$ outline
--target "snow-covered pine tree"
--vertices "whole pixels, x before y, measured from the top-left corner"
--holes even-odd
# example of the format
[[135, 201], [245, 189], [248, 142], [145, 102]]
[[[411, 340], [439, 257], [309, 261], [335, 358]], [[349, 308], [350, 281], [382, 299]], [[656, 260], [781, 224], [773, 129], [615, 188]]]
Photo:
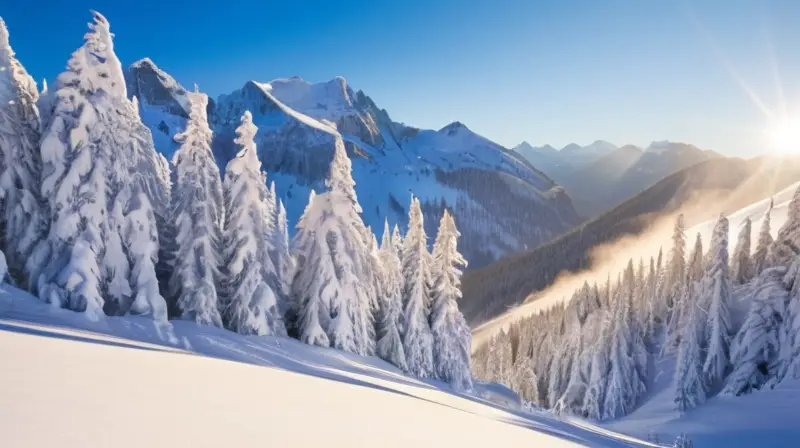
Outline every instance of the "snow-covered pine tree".
[[[665, 275], [664, 295], [661, 301], [664, 308], [659, 310], [659, 315], [671, 315], [674, 311], [674, 304], [679, 300], [685, 285], [685, 256], [686, 242], [684, 216], [681, 213], [677, 218], [675, 224], [672, 237], [672, 246], [667, 264]], [[662, 314], [662, 310], [667, 312]]]
[[788, 206], [784, 223], [779, 230], [778, 234], [769, 251], [769, 266], [789, 266], [800, 253], [800, 187], [798, 187]]
[[85, 44], [73, 53], [65, 72], [58, 77], [52, 116], [42, 137], [41, 152], [43, 165], [42, 196], [47, 198], [50, 226], [47, 238], [38, 244], [26, 267], [29, 273], [36, 272], [38, 291], [42, 298], [54, 304], [81, 311], [95, 319], [105, 311], [115, 314], [130, 312], [151, 314], [156, 320], [164, 322], [167, 317], [163, 298], [159, 295], [154, 270], [158, 247], [154, 208], [165, 196], [158, 178], [157, 159], [150, 133], [142, 123], [133, 105], [127, 98], [121, 66], [114, 52], [108, 21], [101, 15], [94, 12], [94, 21], [85, 37]]
[[630, 305], [630, 298], [633, 293], [633, 266], [631, 261], [626, 269], [624, 279], [617, 289], [612, 310], [614, 318], [613, 329], [610, 340], [610, 369], [607, 379], [607, 386], [603, 408], [603, 418], [607, 419], [627, 415], [635, 406], [639, 397], [647, 390], [641, 378], [640, 364], [637, 353], [638, 352], [634, 329], [630, 328], [632, 324]]
[[402, 261], [404, 241], [403, 237], [397, 224], [393, 228], [391, 240], [392, 244], [396, 251], [398, 258]]
[[433, 269], [431, 327], [433, 338], [433, 353], [435, 370], [439, 378], [448, 383], [456, 390], [468, 390], [472, 388], [472, 381], [470, 373], [471, 333], [468, 325], [458, 308], [457, 300], [463, 297], [460, 288], [461, 266], [466, 266], [467, 262], [457, 250], [457, 240], [460, 234], [450, 213], [445, 209], [441, 219], [433, 249]]
[[732, 343], [731, 354], [732, 373], [727, 379], [723, 393], [731, 395], [745, 394], [762, 387], [776, 374], [778, 357], [780, 353], [781, 333], [787, 296], [787, 292], [783, 284], [783, 279], [786, 272], [786, 267], [776, 267], [765, 270], [754, 281], [753, 299], [745, 321]]
[[663, 303], [662, 299], [664, 292], [666, 282], [665, 273], [662, 265], [663, 259], [662, 249], [659, 248], [655, 269], [656, 275], [652, 293], [649, 297], [648, 316], [647, 329], [648, 339], [652, 339], [666, 316], [664, 315], [666, 308]]
[[172, 196], [171, 218], [176, 227], [176, 253], [174, 259], [174, 267], [169, 283], [171, 295], [175, 298], [180, 318], [192, 320], [200, 324], [222, 326], [218, 293], [222, 252], [221, 228], [224, 221], [224, 208], [220, 174], [211, 150], [212, 133], [209, 127], [206, 110], [209, 97], [196, 91], [189, 94], [190, 116], [184, 132], [176, 136], [176, 140], [181, 144], [173, 159], [175, 181]]
[[693, 296], [695, 290], [693, 287], [694, 283], [700, 281], [703, 275], [703, 252], [702, 239], [700, 233], [697, 233], [694, 246], [687, 260], [684, 284], [685, 288], [682, 288], [681, 295], [675, 302], [667, 330], [667, 334], [663, 350], [667, 353], [672, 353], [673, 350], [677, 348], [680, 338], [683, 333], [683, 328], [682, 315], [690, 305], [696, 303], [696, 297]]
[[770, 217], [773, 206], [773, 201], [771, 198], [769, 206], [765, 214], [759, 234], [756, 248], [752, 255], [751, 264], [753, 272], [752, 275], [757, 276], [768, 267], [768, 261], [769, 251], [773, 243], [773, 239], [771, 235]]
[[609, 368], [610, 333], [613, 329], [613, 323], [610, 309], [607, 307], [599, 310], [597, 327], [599, 332], [591, 349], [592, 356], [591, 367], [591, 373], [583, 403], [583, 415], [594, 420], [600, 420], [603, 416], [603, 404], [605, 399], [606, 381], [608, 376]]
[[524, 400], [538, 406], [540, 403], [540, 399], [538, 387], [538, 379], [535, 370], [535, 364], [529, 355], [518, 356], [514, 365], [513, 382], [516, 386], [515, 390], [520, 396]]
[[697, 296], [697, 283], [686, 288], [694, 292], [689, 295], [689, 299], [684, 304], [682, 325], [674, 378], [674, 386], [675, 394], [673, 399], [676, 409], [683, 412], [693, 408], [705, 401], [707, 394], [705, 377], [702, 368], [702, 353], [699, 338], [700, 329], [697, 324], [699, 320], [698, 316], [699, 306], [692, 298]]
[[800, 378], [800, 256], [797, 256], [789, 267], [783, 279], [784, 288], [788, 290], [788, 294], [779, 335], [779, 343], [780, 349], [775, 367], [771, 370], [775, 370], [775, 378], [771, 381], [774, 385], [786, 379], [793, 380]]
[[403, 339], [409, 371], [414, 375], [421, 378], [428, 378], [436, 375], [433, 360], [433, 337], [429, 323], [431, 263], [424, 226], [423, 217], [419, 200], [412, 197], [409, 218], [408, 230], [403, 241], [403, 254], [402, 258], [404, 282], [404, 312]]
[[401, 334], [402, 316], [402, 288], [403, 284], [402, 267], [392, 240], [388, 221], [386, 219], [379, 253], [384, 275], [383, 294], [380, 301], [380, 320], [377, 333], [378, 337], [376, 352], [379, 357], [405, 371], [407, 370], [406, 357], [403, 347]]
[[272, 335], [286, 335], [282, 316], [278, 309], [277, 295], [270, 285], [269, 278], [276, 284], [277, 273], [271, 259], [269, 243], [274, 229], [274, 211], [269, 208], [269, 195], [261, 169], [254, 138], [257, 131], [250, 112], [246, 111], [242, 117], [240, 126], [236, 130], [237, 137], [234, 141], [240, 149], [226, 167], [223, 188], [225, 211], [225, 224], [223, 233], [224, 261], [222, 284], [223, 295], [220, 299], [223, 322], [227, 328], [241, 334]]
[[315, 205], [316, 195], [313, 189], [310, 194], [308, 203], [303, 214], [296, 225], [292, 248], [297, 263], [291, 287], [290, 315], [291, 331], [300, 341], [310, 345], [328, 347], [330, 343], [327, 333], [330, 322], [330, 295], [326, 286], [335, 282], [336, 275], [329, 259], [325, 258], [325, 244], [320, 244], [319, 237], [324, 239], [324, 235], [317, 235], [318, 209]]
[[750, 259], [751, 241], [751, 221], [749, 217], [743, 221], [738, 237], [737, 244], [731, 262], [731, 270], [730, 268], [731, 281], [733, 284], [740, 285], [747, 283], [752, 277], [752, 271]]
[[703, 367], [705, 380], [710, 389], [718, 387], [729, 369], [730, 365], [731, 321], [730, 310], [732, 300], [729, 274], [728, 241], [729, 224], [727, 218], [721, 215], [713, 231], [709, 255], [709, 262], [701, 284], [700, 304], [708, 311], [704, 337], [707, 353]]
[[[374, 325], [370, 311], [371, 300], [368, 294], [373, 290], [372, 279], [366, 266], [370, 261], [363, 223], [360, 216], [361, 208], [358, 202], [351, 171], [352, 165], [346, 153], [342, 139], [336, 135], [334, 154], [326, 184], [328, 191], [312, 198], [298, 225], [293, 244], [297, 262], [292, 288], [292, 301], [297, 310], [300, 339], [310, 344], [323, 345], [327, 340], [333, 348], [366, 356], [374, 345], [374, 340], [366, 339]], [[322, 315], [325, 311], [329, 313], [327, 317]], [[326, 335], [319, 334], [321, 329]]]
[[35, 82], [15, 56], [9, 42], [9, 35], [5, 24], [0, 17], [0, 203], [2, 207], [0, 218], [0, 232], [3, 236], [0, 245], [7, 258], [10, 276], [15, 283], [27, 288], [29, 283], [25, 271], [25, 264], [37, 244], [44, 236], [47, 230], [43, 211], [44, 203], [40, 193], [40, 181], [42, 162], [39, 147], [41, 126], [37, 104], [39, 94]]
[[287, 213], [286, 209], [282, 200], [278, 200], [275, 228], [275, 233], [273, 247], [275, 267], [280, 287], [278, 293], [282, 294], [285, 299], [290, 294], [290, 288], [294, 266], [294, 261], [290, 254], [289, 235]]

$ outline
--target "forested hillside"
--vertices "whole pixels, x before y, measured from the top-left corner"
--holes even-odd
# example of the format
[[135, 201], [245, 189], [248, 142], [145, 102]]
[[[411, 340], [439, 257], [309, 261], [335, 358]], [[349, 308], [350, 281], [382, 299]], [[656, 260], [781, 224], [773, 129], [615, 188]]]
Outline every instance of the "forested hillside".
[[640, 235], [660, 218], [686, 208], [687, 223], [708, 218], [709, 208], [718, 213], [734, 211], [754, 201], [779, 191], [800, 178], [800, 160], [793, 158], [778, 160], [759, 158], [751, 160], [729, 159], [716, 159], [704, 162], [670, 176], [638, 195], [599, 217], [581, 225], [553, 241], [530, 251], [506, 257], [484, 268], [467, 272], [464, 278], [464, 296], [462, 308], [469, 323], [474, 327], [500, 314], [550, 285], [560, 273], [567, 271], [577, 272], [592, 267], [591, 250], [601, 244], [611, 242], [625, 236]]

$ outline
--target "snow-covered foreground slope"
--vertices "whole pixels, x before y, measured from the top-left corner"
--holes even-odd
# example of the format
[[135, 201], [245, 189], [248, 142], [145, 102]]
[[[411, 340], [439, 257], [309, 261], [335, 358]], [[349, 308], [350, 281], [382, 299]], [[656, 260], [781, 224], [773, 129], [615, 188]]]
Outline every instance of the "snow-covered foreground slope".
[[725, 396], [715, 396], [701, 406], [682, 414], [675, 410], [672, 377], [674, 358], [670, 357], [656, 363], [655, 367], [662, 373], [657, 376], [652, 390], [641, 407], [622, 419], [602, 424], [610, 429], [646, 438], [651, 433], [659, 434], [662, 440], [673, 440], [676, 434], [688, 433], [697, 448], [706, 448], [792, 447], [800, 445], [800, 424], [797, 417], [798, 407], [800, 403], [800, 381], [787, 381], [775, 389], [764, 389], [751, 394], [737, 397]]
[[[541, 447], [580, 446], [605, 447], [650, 445], [579, 422], [569, 423], [542, 413], [532, 414], [501, 407], [475, 397], [453, 393], [439, 382], [413, 380], [379, 359], [360, 357], [333, 350], [310, 347], [290, 339], [241, 336], [227, 331], [178, 321], [170, 328], [157, 328], [151, 319], [131, 317], [109, 318], [93, 323], [83, 315], [51, 307], [6, 284], [0, 288], [0, 357], [4, 366], [0, 374], [0, 431], [4, 446], [118, 447], [165, 446], [369, 446], [396, 447], [423, 446], [534, 446]], [[477, 395], [489, 396], [497, 387], [481, 385], [476, 388]]]

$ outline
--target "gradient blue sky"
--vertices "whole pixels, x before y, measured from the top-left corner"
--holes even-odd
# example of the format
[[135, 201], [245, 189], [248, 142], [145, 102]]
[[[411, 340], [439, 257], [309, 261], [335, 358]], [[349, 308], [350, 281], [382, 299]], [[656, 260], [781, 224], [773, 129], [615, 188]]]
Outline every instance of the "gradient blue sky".
[[734, 155], [755, 155], [765, 150], [770, 119], [762, 109], [780, 115], [784, 104], [789, 113], [800, 113], [800, 2], [793, 0], [664, 1], [648, 0], [452, 0], [241, 1], [99, 0], [7, 0], [0, 11], [10, 29], [12, 45], [32, 76], [53, 79], [63, 68], [70, 53], [80, 45], [91, 7], [107, 16], [116, 35], [116, 50], [125, 65], [146, 55], [188, 87], [194, 82], [213, 97], [239, 87], [249, 79], [264, 81], [297, 75], [315, 83], [343, 75], [354, 89], [362, 89], [399, 121], [425, 128], [437, 128], [458, 119], [477, 132], [510, 148], [524, 139], [534, 144], [588, 143], [597, 139], [645, 145], [654, 140], [684, 141]]

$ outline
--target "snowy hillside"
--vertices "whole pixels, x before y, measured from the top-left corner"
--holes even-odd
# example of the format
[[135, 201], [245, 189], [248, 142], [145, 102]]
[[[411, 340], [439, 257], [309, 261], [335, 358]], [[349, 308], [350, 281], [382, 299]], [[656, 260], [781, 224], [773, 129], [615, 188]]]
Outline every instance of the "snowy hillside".
[[[579, 272], [559, 284], [559, 288], [552, 288], [537, 294], [536, 299], [527, 302], [488, 322], [473, 330], [473, 347], [477, 347], [488, 339], [485, 339], [502, 328], [507, 329], [509, 323], [546, 309], [570, 297], [565, 291], [571, 291], [580, 287], [585, 281], [602, 283], [606, 281], [609, 272], [615, 272], [623, 268], [627, 261], [627, 257], [617, 257], [616, 262], [607, 263], [590, 272]], [[728, 216], [731, 232], [735, 235], [745, 218], [750, 218], [754, 229], [759, 229], [770, 203], [770, 198], [766, 198], [741, 209]], [[777, 236], [778, 231], [785, 221], [789, 203], [800, 182], [786, 188], [772, 198], [774, 205], [771, 211], [771, 231], [773, 238]], [[627, 254], [636, 258], [640, 256], [655, 256], [660, 248], [669, 246], [669, 234], [660, 232], [658, 234], [638, 241], [635, 245], [626, 246]], [[709, 217], [710, 219], [686, 230], [686, 234], [691, 238], [692, 243], [696, 234], [700, 234], [705, 245], [709, 244], [716, 217]], [[732, 237], [729, 241], [729, 252], [733, 252], [736, 239]]]
[[[412, 192], [422, 200], [428, 234], [435, 235], [435, 226], [445, 206], [453, 211], [462, 236], [463, 251], [472, 266], [481, 266], [505, 254], [536, 246], [572, 227], [578, 220], [570, 199], [559, 186], [517, 154], [474, 133], [461, 123], [453, 123], [438, 131], [417, 129], [392, 121], [386, 111], [378, 108], [362, 91], [354, 91], [341, 76], [325, 83], [313, 84], [297, 77], [266, 82], [248, 82], [242, 88], [209, 103], [209, 117], [215, 136], [213, 149], [218, 164], [223, 167], [234, 154], [232, 142], [233, 132], [244, 110], [250, 110], [259, 131], [256, 137], [260, 158], [287, 209], [290, 226], [297, 222], [312, 188], [319, 192], [333, 153], [333, 134], [341, 134], [353, 163], [353, 175], [366, 224], [375, 229], [382, 227], [384, 216], [391, 222], [406, 226], [408, 198]], [[169, 157], [177, 147], [170, 139], [185, 126], [185, 89], [147, 58], [133, 64], [126, 73], [130, 94], [138, 97], [143, 121], [152, 131], [157, 150]]]
[[800, 437], [800, 426], [793, 417], [800, 394], [800, 352], [796, 345], [800, 340], [798, 280], [800, 261], [797, 242], [800, 232], [800, 181], [771, 197], [686, 229], [681, 214], [666, 233], [654, 229], [652, 234], [607, 248], [608, 257], [591, 270], [565, 277], [527, 303], [473, 331], [473, 371], [477, 378], [503, 383], [527, 398], [559, 413], [584, 416], [606, 427], [652, 440], [671, 440], [680, 433], [690, 434], [696, 446], [720, 447], [793, 446]]
[[[51, 307], [8, 285], [0, 287], [0, 358], [9, 362], [0, 377], [0, 433], [7, 446], [56, 446], [65, 447], [112, 446], [121, 447], [160, 446], [181, 447], [250, 445], [283, 446], [372, 446], [376, 443], [388, 447], [431, 446], [576, 446], [609, 447], [651, 446], [579, 421], [560, 420], [546, 414], [501, 407], [483, 399], [449, 392], [446, 385], [409, 378], [378, 358], [364, 358], [334, 350], [308, 346], [291, 339], [242, 336], [223, 330], [178, 320], [166, 328], [147, 318], [113, 317], [91, 323], [84, 315]], [[514, 398], [495, 385], [478, 385], [474, 393], [497, 402], [514, 403]]]

